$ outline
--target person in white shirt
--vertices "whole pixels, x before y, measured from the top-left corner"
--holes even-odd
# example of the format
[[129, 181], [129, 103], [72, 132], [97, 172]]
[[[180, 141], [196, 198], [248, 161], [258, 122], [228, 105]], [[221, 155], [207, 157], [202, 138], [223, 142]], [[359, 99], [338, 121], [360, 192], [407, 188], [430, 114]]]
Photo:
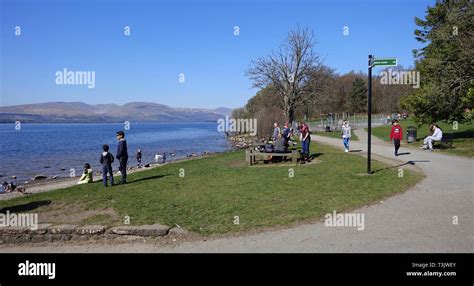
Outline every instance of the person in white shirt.
[[155, 158], [154, 158], [156, 163], [160, 162], [159, 161], [163, 156], [157, 153], [156, 152]]
[[433, 124], [431, 128], [433, 130], [433, 134], [431, 136], [427, 136], [424, 140], [423, 145], [424, 143], [423, 149], [428, 149], [432, 151], [433, 149], [433, 145], [432, 145], [434, 141], [441, 141], [442, 139], [443, 133], [442, 135], [442, 130], [437, 124]]
[[351, 135], [351, 128], [349, 124], [346, 120], [344, 120], [341, 127], [341, 134], [343, 139], [343, 143], [345, 150], [345, 152], [349, 152], [350, 139]]

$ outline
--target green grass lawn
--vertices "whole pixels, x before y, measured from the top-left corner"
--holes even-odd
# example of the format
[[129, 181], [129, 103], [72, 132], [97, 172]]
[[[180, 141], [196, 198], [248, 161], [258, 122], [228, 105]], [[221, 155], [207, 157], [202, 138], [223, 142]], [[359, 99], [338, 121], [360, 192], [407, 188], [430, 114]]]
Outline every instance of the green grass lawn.
[[[441, 149], [441, 151], [450, 154], [469, 157], [474, 157], [474, 123], [466, 124], [459, 124], [457, 130], [453, 130], [453, 124], [443, 122], [437, 123], [442, 129], [444, 134], [453, 134], [453, 148], [449, 149]], [[405, 145], [418, 148], [423, 143], [423, 138], [427, 136], [429, 132], [428, 124], [417, 127], [417, 142], [408, 144], [406, 143], [407, 135], [406, 131], [408, 126], [416, 126], [412, 118], [404, 121], [399, 121], [403, 129], [403, 134]], [[389, 136], [391, 128], [391, 125], [372, 128], [372, 134], [377, 137], [389, 142]]]
[[[318, 132], [311, 132], [311, 134], [313, 134], [328, 137], [333, 138], [337, 138], [342, 140], [341, 133], [341, 131], [335, 131], [329, 132], [322, 131]], [[352, 129], [351, 132], [351, 141], [358, 141], [359, 139]]]
[[[326, 213], [348, 211], [356, 207], [378, 202], [386, 197], [406, 190], [422, 179], [423, 174], [405, 170], [403, 179], [398, 177], [397, 168], [390, 168], [379, 162], [373, 162], [373, 170], [379, 170], [370, 176], [361, 175], [366, 171], [366, 159], [355, 154], [344, 153], [337, 149], [317, 143], [312, 145], [312, 152], [319, 154], [312, 164], [300, 165], [286, 163], [246, 166], [244, 158], [244, 151], [234, 151], [198, 159], [174, 163], [157, 168], [129, 175], [129, 183], [105, 189], [100, 182], [84, 185], [79, 185], [64, 189], [31, 195], [0, 202], [1, 213], [12, 207], [30, 207], [30, 211], [39, 213], [40, 223], [58, 223], [66, 217], [74, 218], [80, 224], [104, 224], [110, 226], [123, 224], [124, 216], [129, 216], [131, 225], [160, 223], [172, 226], [176, 224], [189, 230], [205, 235], [235, 232], [264, 227], [287, 225], [304, 220], [322, 219]], [[234, 224], [234, 216], [239, 216], [239, 225]], [[294, 169], [294, 178], [289, 177], [290, 168]], [[178, 175], [184, 170], [184, 178]]]

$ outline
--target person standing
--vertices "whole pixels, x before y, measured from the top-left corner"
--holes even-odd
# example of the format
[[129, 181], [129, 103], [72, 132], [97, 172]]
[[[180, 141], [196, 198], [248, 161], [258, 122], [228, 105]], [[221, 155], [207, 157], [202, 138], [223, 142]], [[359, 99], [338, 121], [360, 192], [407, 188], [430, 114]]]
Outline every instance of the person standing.
[[274, 124], [274, 130], [272, 136], [272, 141], [276, 141], [277, 137], [278, 139], [278, 134], [280, 134], [280, 131], [279, 124], [280, 123], [276, 122]]
[[289, 124], [287, 121], [284, 126], [284, 128], [282, 132], [282, 136], [285, 142], [286, 147], [290, 146], [289, 145], [289, 141], [291, 137], [291, 129], [289, 128]]
[[349, 148], [351, 135], [351, 128], [349, 124], [345, 119], [342, 124], [341, 130], [341, 134], [343, 139], [343, 144], [345, 148], [345, 152], [349, 152]]
[[127, 143], [125, 139], [125, 135], [123, 131], [119, 131], [116, 133], [116, 137], [118, 141], [118, 144], [116, 158], [118, 159], [120, 166], [119, 165], [119, 170], [121, 174], [121, 184], [126, 184], [126, 178], [127, 164], [128, 158]]
[[311, 137], [310, 136], [309, 128], [304, 122], [300, 122], [300, 139], [302, 147], [301, 156], [301, 163], [303, 164], [310, 161], [309, 158], [309, 153]]
[[140, 167], [142, 160], [142, 154], [141, 149], [138, 149], [136, 156], [137, 161], [138, 163], [138, 167]]
[[110, 186], [114, 186], [114, 181], [112, 169], [112, 163], [114, 162], [114, 158], [112, 154], [109, 151], [109, 146], [105, 143], [102, 148], [103, 149], [103, 153], [102, 153], [100, 158], [100, 162], [102, 165], [102, 169], [103, 183], [106, 188], [107, 186], [107, 175], [109, 175], [110, 181]]
[[390, 135], [390, 140], [393, 141], [395, 149], [395, 156], [398, 156], [398, 151], [400, 147], [400, 143], [403, 137], [402, 128], [399, 124], [399, 122], [398, 120], [394, 120], [392, 123], [392, 127]]

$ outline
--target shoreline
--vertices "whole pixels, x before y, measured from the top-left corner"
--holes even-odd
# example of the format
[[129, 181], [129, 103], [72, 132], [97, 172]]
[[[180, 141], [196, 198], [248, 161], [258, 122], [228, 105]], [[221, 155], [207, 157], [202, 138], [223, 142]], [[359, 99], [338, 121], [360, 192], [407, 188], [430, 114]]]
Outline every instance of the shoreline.
[[[166, 163], [157, 163], [153, 162], [142, 164], [140, 168], [134, 164], [128, 167], [127, 174], [148, 170], [167, 165], [195, 159], [197, 159], [229, 152], [245, 149], [259, 141], [257, 137], [246, 134], [230, 134], [226, 138], [228, 145], [228, 149], [224, 151], [211, 152], [205, 151], [200, 154], [193, 153], [182, 157], [174, 157], [173, 159], [169, 159]], [[70, 177], [52, 176], [46, 176], [47, 178], [36, 180], [31, 180], [24, 183], [18, 183], [14, 182], [17, 179], [5, 180], [8, 181], [13, 181], [16, 186], [25, 188], [26, 195], [18, 192], [0, 193], [0, 200], [7, 200], [28, 195], [50, 191], [75, 186], [81, 176]], [[93, 171], [93, 182], [102, 181], [102, 173], [99, 171]], [[115, 169], [114, 176], [120, 176], [119, 172]], [[149, 168], [144, 166], [149, 165]]]
[[[8, 200], [19, 197], [27, 196], [33, 194], [51, 191], [71, 187], [77, 185], [80, 176], [70, 178], [68, 177], [59, 177], [55, 179], [50, 178], [39, 180], [17, 185], [17, 187], [24, 187], [27, 194], [23, 194], [18, 192], [0, 193], [0, 200]], [[139, 168], [136, 166], [129, 166], [132, 168], [127, 171], [127, 175], [152, 169], [168, 165], [191, 160], [199, 159], [228, 152], [236, 151], [236, 148], [229, 148], [228, 150], [220, 152], [209, 152], [198, 155], [183, 157], [168, 161], [165, 163], [148, 163], [143, 165]], [[93, 182], [98, 182], [102, 181], [102, 174], [93, 173]], [[118, 171], [114, 171], [114, 176], [119, 176]], [[144, 167], [145, 165], [149, 165], [149, 167]]]

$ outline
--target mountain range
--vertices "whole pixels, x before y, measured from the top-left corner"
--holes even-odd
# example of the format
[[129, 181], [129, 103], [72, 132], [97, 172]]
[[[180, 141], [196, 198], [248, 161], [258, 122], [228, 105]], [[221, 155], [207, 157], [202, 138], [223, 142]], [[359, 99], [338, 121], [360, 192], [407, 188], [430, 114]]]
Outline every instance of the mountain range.
[[100, 104], [92, 105], [81, 102], [48, 102], [44, 103], [30, 104], [0, 107], [0, 123], [11, 123], [17, 121], [25, 123], [117, 123], [126, 121], [135, 122], [164, 122], [168, 123], [187, 122], [198, 122], [215, 121], [226, 116], [230, 116], [232, 109], [223, 107], [214, 109], [192, 108], [175, 108], [165, 105], [155, 103], [143, 102], [131, 102], [123, 105], [111, 104]]

